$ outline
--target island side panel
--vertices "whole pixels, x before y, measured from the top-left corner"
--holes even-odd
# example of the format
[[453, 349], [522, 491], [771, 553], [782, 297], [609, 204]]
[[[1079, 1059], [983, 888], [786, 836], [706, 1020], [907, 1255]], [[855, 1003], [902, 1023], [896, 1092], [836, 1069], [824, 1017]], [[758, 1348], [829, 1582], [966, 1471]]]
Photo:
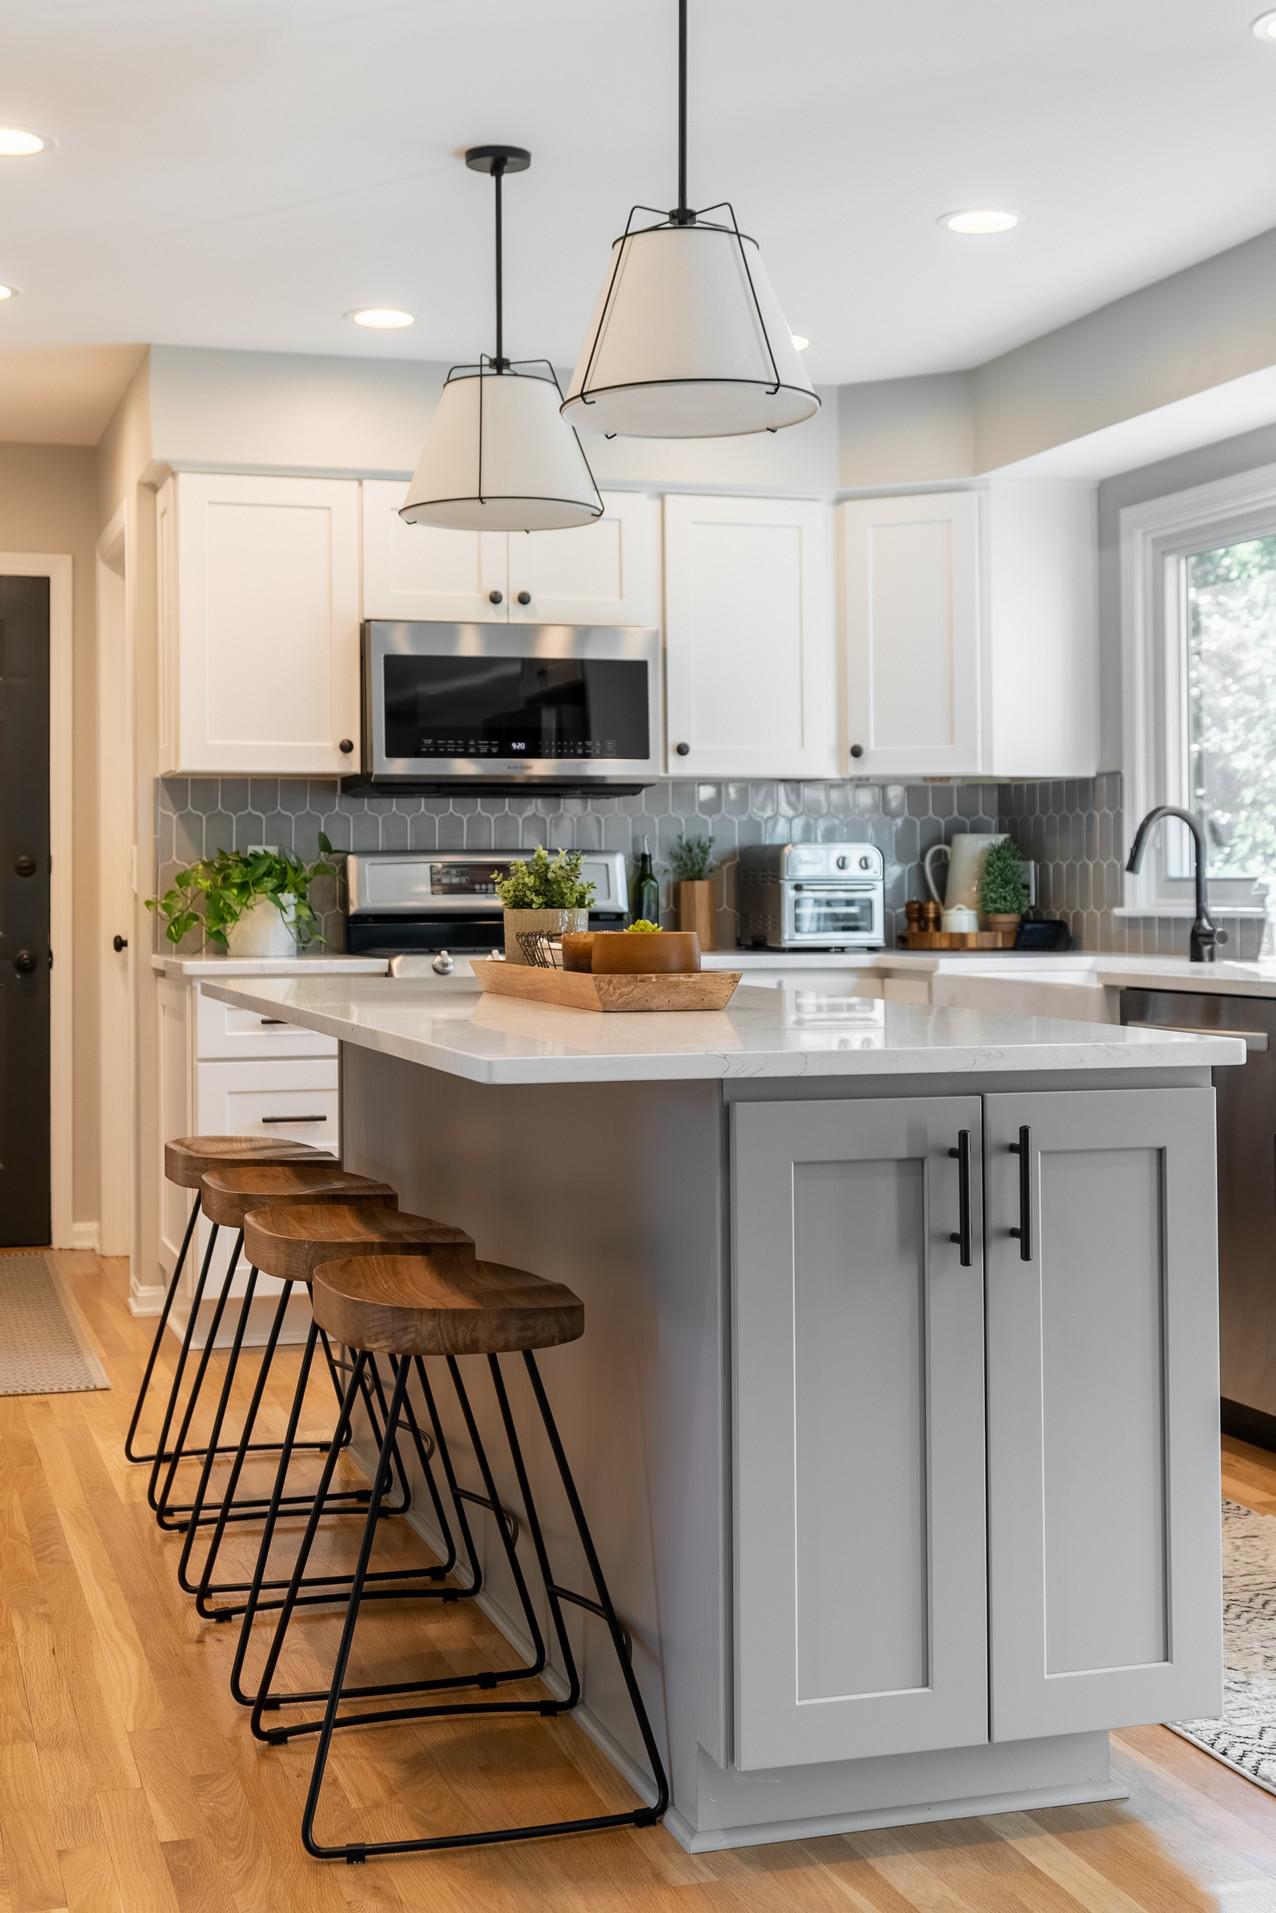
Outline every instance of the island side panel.
[[[342, 1048], [342, 1117], [346, 1167], [391, 1181], [403, 1207], [461, 1226], [474, 1235], [479, 1254], [567, 1283], [586, 1303], [584, 1340], [541, 1356], [542, 1370], [619, 1612], [635, 1636], [635, 1670], [670, 1768], [675, 1804], [694, 1823], [700, 1745], [720, 1767], [728, 1759], [729, 1583], [724, 1121], [720, 1087], [713, 1083], [485, 1087], [347, 1044]], [[556, 1568], [569, 1585], [592, 1593], [522, 1374], [511, 1362], [509, 1379]], [[640, 1768], [641, 1749], [601, 1624], [567, 1610], [590, 1712]], [[517, 1508], [518, 1498], [485, 1371], [474, 1362], [465, 1366], [502, 1496]], [[490, 1597], [511, 1623], [517, 1609], [490, 1519], [475, 1511]], [[463, 1482], [480, 1485], [444, 1373], [435, 1383]]]

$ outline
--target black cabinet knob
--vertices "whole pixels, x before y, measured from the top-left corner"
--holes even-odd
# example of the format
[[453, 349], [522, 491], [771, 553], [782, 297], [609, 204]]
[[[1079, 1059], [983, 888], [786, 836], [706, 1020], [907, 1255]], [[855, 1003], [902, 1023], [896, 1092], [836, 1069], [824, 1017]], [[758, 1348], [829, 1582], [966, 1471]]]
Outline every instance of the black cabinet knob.
[[531, 595], [529, 591], [524, 590], [517, 593], [517, 602], [522, 606], [526, 606], [530, 604], [531, 600]]
[[114, 934], [112, 941], [112, 946], [115, 952], [119, 953], [128, 948], [128, 939], [118, 934]]
[[493, 590], [488, 593], [490, 603], [497, 606], [503, 602], [503, 594], [498, 590]]
[[690, 745], [685, 742], [680, 742], [675, 745], [676, 754], [684, 757], [690, 753]]
[[28, 878], [35, 874], [37, 867], [36, 859], [27, 853], [22, 853], [16, 858], [14, 867], [17, 875], [24, 878]]
[[850, 748], [850, 756], [855, 759], [861, 758], [864, 753], [862, 744], [852, 744]]
[[16, 972], [21, 975], [28, 975], [34, 972], [38, 966], [38, 959], [33, 951], [22, 949], [17, 952], [13, 960], [13, 965]]
[[343, 754], [350, 755], [353, 751], [354, 747], [352, 739], [344, 738], [339, 743], [339, 751]]

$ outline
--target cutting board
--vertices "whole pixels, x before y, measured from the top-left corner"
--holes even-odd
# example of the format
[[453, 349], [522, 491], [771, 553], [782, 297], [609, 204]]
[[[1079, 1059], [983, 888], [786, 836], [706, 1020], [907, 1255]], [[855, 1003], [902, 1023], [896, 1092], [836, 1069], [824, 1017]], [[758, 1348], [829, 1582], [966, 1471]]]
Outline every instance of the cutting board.
[[564, 971], [478, 958], [472, 962], [473, 971], [484, 992], [588, 1011], [616, 1013], [689, 1011], [720, 1011], [729, 1003], [743, 973], [716, 970], [674, 975], [630, 975]]
[[909, 932], [900, 937], [899, 945], [910, 950], [1006, 950], [1015, 948], [1016, 933], [1012, 931], [941, 932]]

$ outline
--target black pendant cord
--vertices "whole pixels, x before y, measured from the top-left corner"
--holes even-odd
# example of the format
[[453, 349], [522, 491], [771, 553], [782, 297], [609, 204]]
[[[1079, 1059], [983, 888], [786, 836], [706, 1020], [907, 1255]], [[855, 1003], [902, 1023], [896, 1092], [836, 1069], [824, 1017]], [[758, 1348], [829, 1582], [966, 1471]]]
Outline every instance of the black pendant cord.
[[503, 337], [503, 251], [502, 228], [502, 182], [506, 161], [499, 159], [493, 163], [492, 171], [495, 193], [495, 349], [494, 368], [500, 374], [506, 370], [507, 362], [504, 356]]
[[670, 218], [675, 225], [695, 224], [696, 214], [689, 208], [687, 189], [687, 14], [688, 0], [678, 0], [679, 15], [678, 42], [679, 77], [678, 84], [678, 204]]

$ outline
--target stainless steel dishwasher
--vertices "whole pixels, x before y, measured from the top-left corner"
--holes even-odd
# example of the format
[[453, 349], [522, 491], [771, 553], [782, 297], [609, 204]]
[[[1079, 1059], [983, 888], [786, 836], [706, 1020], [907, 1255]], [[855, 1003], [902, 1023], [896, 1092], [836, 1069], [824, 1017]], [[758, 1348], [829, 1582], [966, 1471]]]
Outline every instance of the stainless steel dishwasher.
[[1276, 999], [1181, 991], [1124, 990], [1121, 997], [1121, 1022], [1243, 1035], [1247, 1044], [1247, 1065], [1214, 1071], [1217, 1106], [1222, 1421], [1225, 1431], [1276, 1450]]

